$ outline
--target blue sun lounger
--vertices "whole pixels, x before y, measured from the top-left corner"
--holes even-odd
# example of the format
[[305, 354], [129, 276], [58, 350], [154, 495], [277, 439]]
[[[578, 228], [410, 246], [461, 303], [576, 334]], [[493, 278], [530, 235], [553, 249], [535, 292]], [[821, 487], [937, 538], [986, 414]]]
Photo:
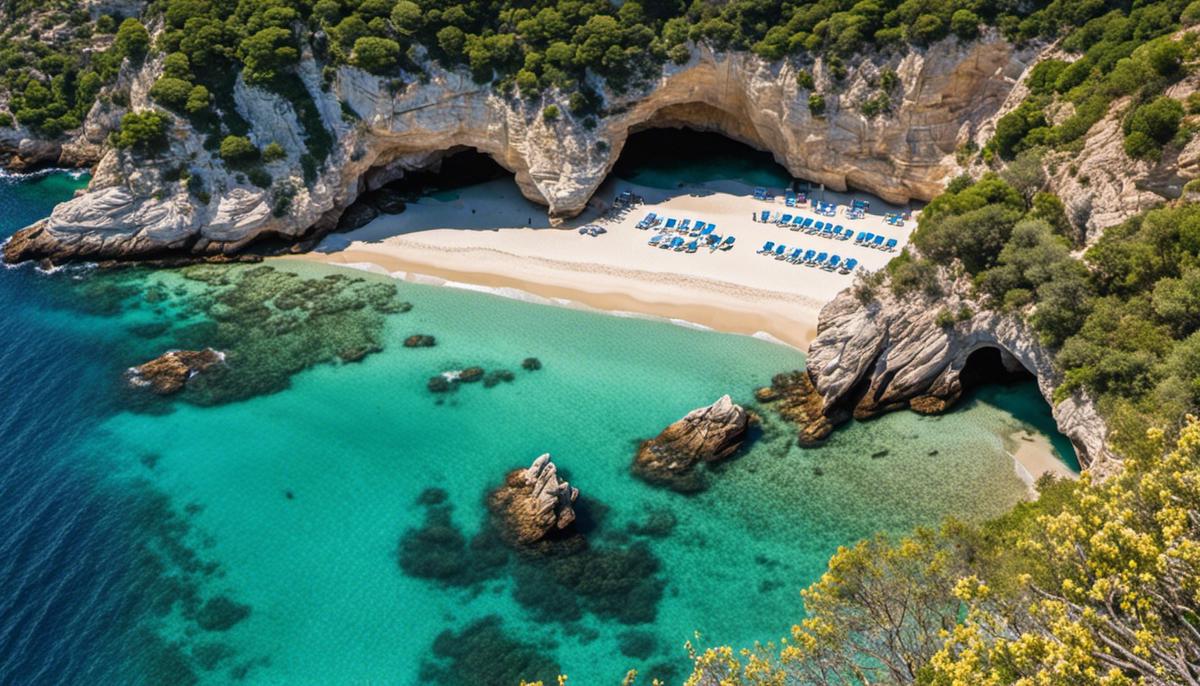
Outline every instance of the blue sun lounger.
[[735, 236], [730, 235], [725, 237], [718, 249], [724, 250], [728, 250], [732, 248], [735, 242]]
[[774, 253], [775, 259], [782, 259], [787, 249], [786, 245], [781, 244], [776, 246]]
[[790, 190], [785, 193], [785, 204], [789, 207], [794, 207], [796, 198], [794, 193]]
[[713, 233], [716, 227], [716, 224], [709, 224], [701, 231], [700, 236], [708, 236]]
[[758, 254], [765, 254], [770, 252], [773, 250], [775, 245], [773, 241], [766, 241], [762, 247], [762, 248], [757, 251]]
[[874, 233], [867, 232], [860, 243], [865, 246], [869, 246], [875, 237]]
[[667, 230], [673, 230], [676, 226], [677, 222], [675, 218], [668, 218], [664, 227]]
[[796, 248], [787, 256], [786, 260], [789, 262], [795, 263], [801, 256], [803, 252], [803, 248]]
[[677, 237], [673, 238], [670, 244], [670, 248], [677, 251], [682, 250], [684, 246], [685, 241], [683, 237]]
[[689, 234], [692, 237], [698, 237], [707, 225], [704, 221], [697, 221], [695, 225], [692, 228]]
[[693, 253], [697, 251], [698, 247], [698, 241], [693, 240], [686, 245], [686, 252]]
[[842, 232], [840, 236], [842, 240], [846, 240], [850, 238], [853, 233], [853, 230], [845, 230], [842, 225], [837, 225], [835, 228], [835, 236], [838, 232]]
[[885, 237], [881, 235], [874, 237], [872, 243], [872, 247], [880, 248], [884, 243]]
[[858, 263], [858, 259], [850, 258], [842, 265], [841, 273], [849, 273], [854, 270]]
[[855, 238], [855, 244], [861, 244], [867, 234], [860, 230]]
[[806, 217], [803, 222], [803, 226], [805, 229], [812, 228], [814, 220], [810, 217]]
[[683, 219], [680, 223], [678, 227], [680, 231], [688, 231], [691, 226], [691, 219]]
[[826, 224], [821, 232], [823, 237], [831, 237], [834, 235], [833, 232], [832, 224]]
[[884, 245], [884, 249], [888, 251], [892, 251], [896, 248], [898, 244], [898, 240], [893, 238], [894, 239], [888, 239]]
[[791, 222], [792, 216], [791, 214], [783, 214], [777, 223], [780, 225], [785, 225]]
[[643, 219], [636, 224], [636, 228], [641, 229], [647, 229], [657, 222], [657, 217], [656, 213], [652, 212], [646, 215]]
[[837, 255], [832, 255], [828, 262], [824, 265], [823, 269], [828, 271], [832, 271], [838, 268], [841, 262], [841, 257]]
[[657, 234], [648, 240], [648, 245], [655, 246], [660, 243], [665, 236], [662, 234]]
[[835, 227], [829, 230], [832, 238], [839, 239], [841, 238], [841, 227]]
[[766, 189], [762, 187], [756, 187], [753, 192], [753, 197], [760, 200], [765, 199], [766, 195]]
[[827, 259], [828, 253], [824, 252], [820, 252], [812, 262], [813, 266], [822, 266], [826, 259]]
[[798, 215], [793, 218], [790, 228], [788, 228], [792, 231], [800, 231], [803, 225], [802, 218]]
[[760, 221], [766, 223], [771, 213], [767, 210], [760, 211]]
[[816, 254], [816, 251], [812, 249], [808, 249], [804, 254], [801, 262], [807, 263], [811, 262], [814, 258]]

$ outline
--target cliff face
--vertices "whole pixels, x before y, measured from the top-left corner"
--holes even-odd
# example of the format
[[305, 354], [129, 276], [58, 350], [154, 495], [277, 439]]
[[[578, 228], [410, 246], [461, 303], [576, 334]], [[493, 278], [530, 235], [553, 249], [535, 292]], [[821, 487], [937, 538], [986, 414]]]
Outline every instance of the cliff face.
[[[927, 413], [941, 412], [957, 401], [963, 390], [962, 375], [974, 353], [985, 348], [998, 349], [1003, 366], [1010, 371], [1025, 370], [1035, 376], [1041, 393], [1051, 407], [1059, 428], [1074, 444], [1082, 465], [1103, 476], [1120, 465], [1105, 444], [1107, 429], [1093, 401], [1079, 392], [1055, 404], [1051, 395], [1062, 379], [1054, 366], [1052, 353], [1039, 342], [1036, 333], [1018, 317], [983, 310], [968, 298], [965, 286], [955, 291], [952, 284], [944, 284], [952, 293], [934, 303], [918, 296], [899, 298], [885, 290], [869, 303], [863, 305], [849, 289], [822, 309], [817, 337], [810, 347], [807, 361], [809, 373], [823, 399], [827, 416], [837, 416], [840, 410], [851, 409], [856, 418], [867, 418], [890, 410], [908, 408]], [[946, 327], [937, 322], [942, 307], [954, 314], [965, 304], [976, 314]]]
[[[683, 126], [718, 131], [768, 151], [794, 174], [842, 190], [851, 184], [895, 202], [934, 197], [956, 169], [953, 152], [998, 111], [1031, 57], [992, 34], [967, 44], [951, 39], [901, 56], [862, 60], [837, 83], [821, 61], [807, 67], [826, 96], [826, 114], [813, 117], [807, 104], [810, 92], [797, 86], [797, 65], [766, 63], [752, 55], [717, 53], [698, 47], [687, 65], [666, 65], [659, 79], [638, 93], [607, 97], [605, 112], [591, 129], [561, 106], [561, 118], [545, 121], [541, 106], [500, 96], [461, 73], [433, 70], [427, 83], [413, 83], [393, 91], [393, 82], [343, 67], [329, 90], [320, 88], [319, 67], [311, 58], [302, 62], [302, 78], [337, 143], [316, 180], [306, 184], [300, 170], [304, 133], [290, 104], [272, 93], [240, 83], [235, 94], [238, 109], [253, 126], [252, 138], [260, 147], [275, 141], [287, 150], [287, 158], [266, 166], [275, 181], [270, 188], [257, 188], [216, 160], [184, 120], [175, 121], [169, 151], [149, 162], [112, 149], [103, 154], [88, 193], [57, 208], [50, 218], [17, 234], [5, 248], [5, 259], [134, 257], [174, 251], [207, 254], [234, 251], [265, 235], [297, 240], [328, 230], [361, 192], [428, 165], [457, 148], [473, 146], [513, 172], [524, 196], [547, 206], [552, 218], [580, 213], [614, 165], [629, 133], [652, 126]], [[893, 68], [899, 77], [891, 112], [868, 119], [858, 107], [878, 91], [878, 76], [884, 68]], [[153, 62], [132, 78], [130, 101], [135, 109], [150, 107], [147, 91], [159, 68]], [[200, 178], [207, 194], [190, 193], [183, 182], [167, 180], [164, 173], [184, 167]], [[119, 113], [102, 113], [110, 126]]]

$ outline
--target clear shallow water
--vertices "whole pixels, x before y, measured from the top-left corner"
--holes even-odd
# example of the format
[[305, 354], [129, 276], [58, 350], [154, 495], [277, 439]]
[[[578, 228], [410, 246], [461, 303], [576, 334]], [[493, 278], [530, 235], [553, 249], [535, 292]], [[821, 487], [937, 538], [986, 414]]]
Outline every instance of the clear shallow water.
[[774, 162], [771, 154], [753, 149], [717, 134], [674, 129], [654, 129], [633, 134], [627, 142], [613, 171], [613, 175], [628, 181], [653, 188], [670, 189], [713, 181], [737, 180], [750, 186], [764, 186], [777, 190], [790, 186], [793, 179], [786, 169]]
[[[899, 532], [952, 515], [974, 519], [1001, 513], [1025, 492], [1005, 451], [1005, 436], [1048, 417], [1031, 384], [979, 393], [965, 409], [937, 419], [900, 413], [840, 430], [820, 449], [801, 451], [772, 419], [755, 447], [711, 477], [712, 488], [692, 498], [650, 488], [627, 474], [636, 441], [726, 391], [744, 403], [773, 373], [802, 366], [801, 354], [763, 341], [516, 302], [474, 293], [399, 284], [411, 312], [383, 316], [381, 352], [354, 364], [321, 364], [293, 376], [286, 390], [205, 408], [183, 401], [135, 407], [120, 389], [121, 370], [196, 332], [185, 328], [223, 313], [210, 305], [219, 288], [169, 272], [140, 275], [41, 275], [28, 268], [0, 271], [0, 380], [7, 408], [0, 422], [0, 582], [8, 591], [0, 601], [0, 683], [320, 683], [496, 683], [432, 649], [442, 631], [462, 632], [483, 617], [500, 616], [501, 630], [475, 630], [464, 641], [493, 674], [550, 662], [584, 683], [616, 683], [629, 667], [682, 681], [687, 666], [681, 644], [699, 630], [707, 641], [744, 645], [778, 638], [802, 615], [798, 591], [817, 577], [835, 548], [880, 529]], [[546, 618], [515, 598], [530, 585], [516, 581], [514, 561], [480, 584], [454, 588], [406, 575], [398, 563], [398, 545], [405, 533], [424, 525], [427, 509], [416, 501], [430, 487], [445, 489], [454, 525], [471, 539], [485, 522], [484, 493], [542, 452], [550, 452], [584, 494], [608, 508], [589, 536], [597, 547], [653, 558], [661, 597], [645, 596], [647, 621], [631, 626], [587, 610], [569, 622]], [[75, 185], [60, 176], [0, 187], [5, 233], [42, 215]], [[488, 388], [475, 384], [441, 398], [425, 390], [428, 376], [470, 364], [514, 370], [515, 381]], [[632, 534], [629, 525], [664, 521], [665, 511], [677, 522], [663, 537]], [[435, 349], [405, 349], [400, 342], [413, 332], [436, 335]], [[329, 269], [279, 262], [274, 266], [320, 280]], [[523, 372], [518, 363], [532, 354], [545, 364], [541, 371]], [[534, 645], [540, 661], [513, 647], [512, 640]], [[281, 333], [277, 354], [294, 349]]]

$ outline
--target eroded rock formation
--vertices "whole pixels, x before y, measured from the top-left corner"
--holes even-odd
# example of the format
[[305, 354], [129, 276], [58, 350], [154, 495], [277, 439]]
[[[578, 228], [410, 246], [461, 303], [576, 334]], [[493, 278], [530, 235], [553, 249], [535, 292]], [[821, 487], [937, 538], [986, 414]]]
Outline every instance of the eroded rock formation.
[[187, 382], [193, 375], [202, 373], [224, 362], [224, 354], [210, 348], [198, 351], [180, 350], [170, 351], [152, 360], [128, 370], [126, 374], [127, 383], [136, 388], [147, 388], [158, 395], [169, 395], [182, 391]]
[[501, 521], [500, 534], [510, 541], [523, 545], [536, 542], [556, 532], [567, 530], [575, 520], [574, 505], [579, 496], [579, 491], [567, 482], [558, 478], [557, 470], [548, 453], [537, 458], [528, 469], [513, 470], [506, 477], [504, 485], [491, 493], [488, 498], [489, 509]]
[[663, 430], [658, 436], [639, 445], [632, 467], [633, 473], [650, 483], [669, 487], [682, 492], [696, 492], [706, 487], [704, 477], [694, 471], [697, 464], [717, 461], [728, 457], [738, 450], [744, 440], [750, 417], [746, 410], [732, 401], [729, 395], [725, 395], [709, 406], [695, 409]]
[[834, 412], [832, 417], [826, 416], [823, 398], [817, 391], [809, 375], [803, 371], [776, 374], [772, 379], [771, 385], [755, 391], [756, 400], [769, 406], [785, 420], [795, 425], [798, 431], [797, 438], [800, 446], [816, 446], [824, 440], [844, 417], [838, 417]]
[[[175, 120], [168, 151], [150, 162], [110, 149], [99, 162], [88, 194], [57, 207], [51, 217], [18, 233], [5, 247], [5, 259], [141, 257], [167, 252], [206, 254], [236, 251], [260, 237], [272, 235], [299, 242], [334, 228], [343, 212], [363, 193], [383, 186], [412, 170], [430, 167], [450, 151], [474, 147], [513, 172], [523, 195], [547, 206], [551, 217], [565, 217], [580, 213], [613, 166], [630, 132], [652, 126], [682, 126], [716, 131], [768, 151], [793, 174], [842, 190], [851, 184], [896, 202], [934, 197], [956, 169], [953, 151], [996, 113], [1032, 57], [990, 32], [977, 41], [945, 40], [925, 49], [863, 59], [836, 81], [821, 59], [812, 64], [768, 63], [746, 53], [717, 53], [700, 46], [685, 65], [664, 65], [661, 77], [641, 90], [624, 95], [606, 94], [605, 112], [592, 125], [568, 113], [551, 122], [540, 115], [545, 103], [514, 100], [472, 80], [467, 74], [430, 68], [430, 79], [394, 91], [393, 82], [344, 66], [330, 88], [322, 89], [319, 65], [307, 55], [299, 72], [336, 144], [315, 179], [305, 180], [301, 170], [305, 133], [289, 101], [239, 80], [234, 94], [238, 109], [252, 125], [251, 138], [260, 146], [278, 142], [288, 154], [265, 166], [275, 183], [262, 189], [224, 167], [203, 144], [203, 138], [182, 119]], [[892, 112], [869, 119], [858, 109], [878, 88], [878, 76], [885, 67], [900, 75]], [[162, 65], [154, 61], [128, 79], [132, 107], [150, 107], [147, 91]], [[809, 69], [827, 100], [824, 115], [814, 116], [808, 109], [809, 92], [797, 85], [796, 70]], [[203, 194], [164, 178], [164, 173], [186, 164]], [[105, 121], [112, 121], [121, 112], [105, 112]], [[359, 118], [344, 117], [343, 104]]]
[[[910, 408], [925, 412], [942, 412], [958, 400], [963, 391], [961, 374], [973, 352], [989, 347], [998, 350], [1002, 364], [1009, 370], [1025, 370], [1036, 377], [1039, 390], [1049, 404], [1060, 431], [1072, 441], [1083, 465], [1103, 475], [1118, 463], [1106, 444], [1107, 429], [1092, 399], [1079, 391], [1056, 403], [1052, 392], [1062, 382], [1051, 351], [1041, 345], [1035, 332], [1017, 316], [989, 311], [970, 301], [967, 285], [946, 284], [948, 295], [934, 303], [913, 295], [900, 299], [885, 290], [869, 303], [861, 303], [850, 290], [844, 291], [822, 309], [817, 336], [808, 350], [807, 369], [824, 404], [824, 414], [832, 419], [851, 411], [856, 418], [867, 418], [893, 409]], [[976, 314], [947, 326], [939, 325], [937, 316], [942, 307], [957, 312], [965, 304]]]

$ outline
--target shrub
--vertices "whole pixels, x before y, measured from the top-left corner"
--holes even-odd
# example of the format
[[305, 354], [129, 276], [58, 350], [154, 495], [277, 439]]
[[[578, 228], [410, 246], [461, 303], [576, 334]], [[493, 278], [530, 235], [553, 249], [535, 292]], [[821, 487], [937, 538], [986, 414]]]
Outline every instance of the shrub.
[[190, 81], [193, 77], [188, 58], [184, 53], [178, 52], [167, 54], [164, 60], [163, 69], [163, 76]]
[[138, 64], [146, 55], [150, 45], [150, 36], [144, 25], [136, 19], [130, 18], [124, 20], [118, 29], [114, 43], [115, 54], [120, 58], [127, 58]]
[[556, 120], [560, 117], [560, 113], [559, 109], [556, 105], [552, 104], [544, 107], [542, 114], [544, 120], [548, 122], [552, 122]]
[[810, 112], [813, 116], [818, 117], [824, 114], [826, 105], [822, 95], [814, 93], [809, 96], [808, 105]]
[[1138, 159], [1155, 158], [1161, 154], [1162, 148], [1174, 138], [1184, 115], [1183, 107], [1178, 101], [1166, 96], [1159, 96], [1152, 101], [1139, 105], [1130, 112], [1123, 125], [1125, 136], [1124, 146], [1126, 152], [1130, 157]]
[[399, 61], [401, 47], [396, 41], [386, 38], [369, 36], [360, 38], [355, 41], [351, 60], [354, 65], [366, 71], [377, 74], [382, 74], [394, 71]]
[[7, 128], [12, 128], [14, 125], [14, 119], [11, 113], [5, 112], [0, 112], [0, 127]]
[[951, 18], [951, 31], [962, 40], [968, 40], [973, 39], [978, 36], [981, 19], [973, 12], [964, 8], [954, 12]]
[[802, 69], [797, 72], [796, 80], [799, 87], [804, 90], [812, 91], [815, 87], [815, 82], [813, 77], [809, 71]]
[[179, 78], [168, 76], [163, 76], [152, 86], [149, 92], [150, 97], [161, 104], [173, 110], [183, 111], [188, 103], [190, 95], [194, 87], [191, 83]]
[[284, 148], [277, 142], [272, 142], [263, 149], [262, 158], [267, 163], [278, 161], [286, 158], [287, 154]]
[[165, 147], [167, 142], [166, 135], [168, 123], [166, 118], [162, 113], [152, 110], [128, 113], [122, 118], [120, 128], [116, 133], [115, 143], [118, 148], [129, 149], [141, 152], [152, 152]]
[[212, 99], [210, 93], [207, 88], [201, 85], [197, 85], [190, 90], [184, 109], [190, 114], [197, 114], [209, 108]]
[[220, 157], [230, 166], [242, 166], [255, 161], [259, 158], [259, 151], [247, 137], [231, 135], [224, 138], [220, 144], [219, 153]]

